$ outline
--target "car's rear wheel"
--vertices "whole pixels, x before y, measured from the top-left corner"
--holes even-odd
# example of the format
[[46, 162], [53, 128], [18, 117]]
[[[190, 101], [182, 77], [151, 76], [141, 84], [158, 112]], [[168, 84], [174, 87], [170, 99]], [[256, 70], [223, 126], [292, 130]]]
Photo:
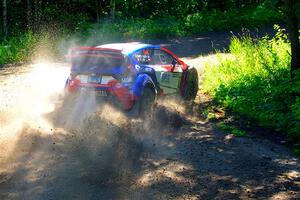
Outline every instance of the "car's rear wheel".
[[143, 92], [140, 101], [140, 116], [148, 116], [152, 114], [154, 106], [155, 100], [155, 94], [151, 88], [149, 87], [145, 87], [143, 90]]
[[194, 100], [197, 94], [198, 90], [198, 73], [196, 69], [194, 68], [189, 68], [187, 72], [185, 85], [181, 94], [182, 98], [187, 101]]
[[134, 105], [132, 109], [128, 112], [129, 116], [136, 117], [149, 118], [152, 114], [154, 108], [155, 100], [155, 94], [153, 90], [149, 87], [145, 87], [142, 92], [142, 94], [140, 98]]

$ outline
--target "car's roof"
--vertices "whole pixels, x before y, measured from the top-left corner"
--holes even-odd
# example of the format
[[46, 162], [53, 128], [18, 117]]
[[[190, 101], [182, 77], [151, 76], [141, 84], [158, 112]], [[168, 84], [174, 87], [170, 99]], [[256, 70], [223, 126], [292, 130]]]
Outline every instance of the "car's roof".
[[146, 47], [160, 47], [156, 45], [147, 44], [138, 42], [131, 42], [129, 43], [114, 43], [106, 44], [98, 46], [96, 47], [99, 48], [106, 48], [118, 50], [122, 51], [123, 54], [129, 54], [134, 52], [140, 49], [142, 49]]

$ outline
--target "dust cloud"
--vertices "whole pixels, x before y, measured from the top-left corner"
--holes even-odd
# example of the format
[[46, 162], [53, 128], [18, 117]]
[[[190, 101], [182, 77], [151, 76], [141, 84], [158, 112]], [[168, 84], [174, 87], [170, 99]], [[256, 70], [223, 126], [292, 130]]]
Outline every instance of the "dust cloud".
[[[145, 152], [152, 152], [161, 145], [158, 155], [166, 153], [162, 146], [168, 145], [161, 135], [168, 134], [164, 131], [171, 118], [177, 120], [168, 114], [167, 108], [162, 108], [155, 112], [153, 118], [160, 120], [146, 120], [130, 118], [123, 112], [109, 104], [97, 102], [94, 95], [81, 94], [75, 101], [67, 102], [64, 93], [64, 84], [70, 71], [68, 64], [60, 63], [39, 62], [35, 64], [3, 70], [0, 84], [0, 147], [0, 199], [22, 199], [25, 195], [33, 199], [70, 198], [94, 198], [90, 195], [113, 198], [119, 198], [119, 195], [126, 196], [130, 184], [142, 170], [141, 158]], [[5, 188], [8, 192], [1, 192]]]
[[[44, 113], [53, 111], [55, 102], [62, 93], [63, 86], [62, 82], [67, 76], [67, 67], [61, 64], [51, 64], [45, 62], [19, 67], [16, 69], [11, 68], [5, 69], [0, 73], [6, 76], [1, 77], [0, 88], [0, 135], [1, 142], [14, 140], [23, 128], [26, 126], [39, 130], [44, 130], [41, 132], [49, 133], [53, 127], [43, 116]], [[7, 148], [2, 148], [1, 157], [9, 149], [11, 148], [11, 145], [3, 145]], [[11, 144], [11, 142], [7, 142], [7, 144]]]

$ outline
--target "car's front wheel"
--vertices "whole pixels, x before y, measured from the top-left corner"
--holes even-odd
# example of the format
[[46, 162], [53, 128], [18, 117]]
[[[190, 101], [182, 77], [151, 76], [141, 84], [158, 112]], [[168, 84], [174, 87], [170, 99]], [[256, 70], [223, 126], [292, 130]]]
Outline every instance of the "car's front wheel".
[[196, 69], [194, 68], [189, 68], [187, 72], [185, 84], [183, 89], [181, 95], [183, 99], [188, 101], [193, 100], [194, 100], [197, 94], [198, 90], [198, 73]]

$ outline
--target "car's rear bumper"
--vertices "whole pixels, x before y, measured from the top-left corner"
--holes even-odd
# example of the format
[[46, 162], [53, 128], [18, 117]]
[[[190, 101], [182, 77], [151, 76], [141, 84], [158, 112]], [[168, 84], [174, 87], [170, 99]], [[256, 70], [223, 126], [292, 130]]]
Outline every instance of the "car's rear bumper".
[[124, 109], [127, 110], [131, 109], [133, 105], [137, 100], [138, 98], [131, 90], [130, 84], [124, 85], [116, 81], [106, 84], [101, 84], [81, 83], [70, 80], [68, 80], [66, 86], [67, 91], [71, 93], [77, 93], [83, 95], [95, 95], [95, 97], [99, 99], [117, 103], [119, 105]]

